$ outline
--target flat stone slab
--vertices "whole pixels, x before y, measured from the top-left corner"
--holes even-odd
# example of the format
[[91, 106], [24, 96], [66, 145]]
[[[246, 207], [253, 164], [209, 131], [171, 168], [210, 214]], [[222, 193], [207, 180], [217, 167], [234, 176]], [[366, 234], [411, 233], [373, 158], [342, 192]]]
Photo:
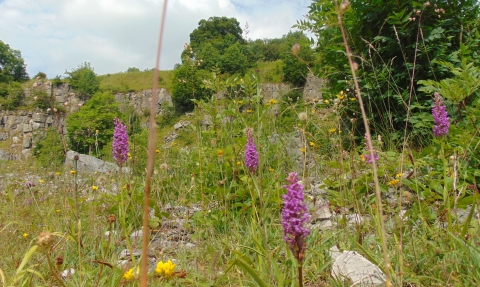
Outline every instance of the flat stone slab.
[[382, 285], [386, 282], [386, 277], [382, 270], [377, 266], [361, 255], [354, 251], [345, 250], [341, 253], [335, 245], [330, 250], [330, 254], [334, 262], [332, 268], [331, 275], [335, 278], [342, 280], [345, 278], [349, 279], [354, 283], [350, 286], [377, 286]]

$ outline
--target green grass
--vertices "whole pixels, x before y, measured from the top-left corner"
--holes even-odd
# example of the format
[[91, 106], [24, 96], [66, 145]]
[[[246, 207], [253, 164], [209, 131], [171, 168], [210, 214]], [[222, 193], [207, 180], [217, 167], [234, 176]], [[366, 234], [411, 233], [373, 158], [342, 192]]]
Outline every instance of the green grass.
[[[153, 69], [149, 71], [131, 72], [124, 72], [113, 74], [101, 75], [99, 76], [100, 82], [100, 91], [124, 92], [140, 91], [148, 89], [152, 89], [152, 82], [154, 73]], [[159, 88], [164, 88], [171, 91], [171, 82], [173, 74], [172, 69], [167, 71], [159, 71]]]
[[[189, 117], [158, 118], [159, 125], [151, 203], [158, 218], [152, 221], [153, 234], [160, 235], [170, 232], [171, 228], [157, 224], [180, 217], [186, 220], [184, 230], [191, 235], [192, 248], [166, 248], [163, 244], [151, 250], [157, 260], [176, 259], [177, 271], [185, 271], [185, 277], [167, 281], [152, 277], [149, 286], [256, 286], [264, 282], [268, 286], [295, 286], [296, 264], [282, 237], [281, 215], [283, 187], [287, 172], [297, 171], [308, 190], [313, 179], [323, 181], [332, 212], [340, 214], [333, 222], [338, 224], [337, 228], [321, 230], [315, 228], [308, 237], [304, 269], [305, 286], [349, 286], [330, 278], [331, 261], [326, 251], [335, 244], [344, 249], [356, 251], [382, 267], [382, 257], [373, 198], [371, 166], [362, 160], [363, 146], [346, 150], [341, 147], [349, 140], [347, 129], [342, 134], [328, 131], [339, 124], [339, 114], [317, 112], [326, 107], [318, 103], [314, 114], [311, 104], [300, 102], [295, 104], [279, 101], [279, 107], [252, 102], [253, 112], [241, 111], [239, 104], [227, 99], [208, 103]], [[139, 146], [131, 149], [132, 159], [127, 163], [131, 168], [134, 163], [136, 173], [119, 178], [116, 174], [81, 174], [76, 182], [68, 167], [45, 169], [37, 168], [33, 161], [0, 162], [0, 170], [8, 170], [0, 181], [0, 243], [0, 254], [4, 254], [0, 266], [7, 281], [14, 286], [35, 286], [56, 285], [45, 257], [45, 252], [35, 251], [25, 266], [41, 275], [42, 279], [30, 271], [13, 283], [18, 267], [28, 250], [35, 245], [37, 236], [43, 231], [57, 232], [54, 246], [48, 255], [53, 259], [62, 256], [64, 261], [59, 270], [74, 268], [78, 272], [64, 282], [68, 286], [117, 286], [138, 286], [138, 281], [125, 282], [120, 278], [127, 269], [134, 267], [133, 262], [122, 268], [116, 265], [121, 249], [140, 248], [139, 243], [128, 241], [132, 232], [141, 228], [142, 197], [145, 179], [144, 173], [147, 141], [145, 132], [134, 142]], [[388, 253], [391, 259], [394, 286], [415, 286], [475, 286], [480, 279], [478, 220], [474, 218], [467, 231], [468, 239], [458, 238], [464, 223], [454, 221], [453, 234], [447, 232], [436, 192], [425, 187], [437, 184], [439, 166], [434, 164], [437, 156], [431, 153], [413, 153], [415, 166], [404, 162], [405, 169], [415, 169], [416, 173], [409, 179], [402, 178], [395, 188], [395, 202], [384, 202], [388, 239]], [[388, 184], [401, 169], [402, 151], [385, 149], [376, 141], [381, 186], [387, 192]], [[260, 169], [252, 176], [245, 167], [243, 150], [246, 142], [244, 129], [253, 127], [260, 158]], [[180, 120], [190, 120], [193, 126], [177, 131], [179, 137], [174, 143], [164, 144], [164, 136], [173, 130], [172, 124]], [[201, 127], [202, 118], [207, 113], [219, 114], [217, 129]], [[358, 224], [348, 225], [341, 212], [349, 214], [358, 213], [371, 219]], [[409, 209], [406, 221], [399, 221], [399, 193], [410, 194], [403, 198], [403, 208]], [[167, 205], [199, 208], [192, 214], [178, 213], [166, 208]], [[114, 214], [118, 220], [110, 226], [106, 220], [109, 214]], [[103, 234], [110, 229], [118, 233], [109, 239]], [[38, 185], [31, 189], [25, 187], [26, 179]], [[233, 118], [229, 123], [221, 121], [227, 114]], [[277, 117], [273, 112], [275, 108], [281, 109]], [[307, 201], [313, 204], [313, 197], [307, 196]], [[307, 116], [298, 117], [300, 112], [307, 112]], [[111, 268], [97, 261], [112, 264]]]

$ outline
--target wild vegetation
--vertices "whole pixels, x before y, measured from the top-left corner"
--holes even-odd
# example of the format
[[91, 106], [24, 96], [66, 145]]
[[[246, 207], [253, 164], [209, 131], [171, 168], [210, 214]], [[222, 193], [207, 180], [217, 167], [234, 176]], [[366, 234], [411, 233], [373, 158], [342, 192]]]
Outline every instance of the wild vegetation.
[[[133, 79], [131, 87], [143, 87], [140, 77], [153, 72], [130, 68], [124, 73], [101, 77], [100, 86], [80, 110], [68, 117], [68, 139], [50, 131], [35, 149], [35, 160], [1, 162], [0, 232], [2, 260], [0, 278], [4, 286], [136, 286], [141, 283], [140, 250], [148, 250], [142, 243], [142, 212], [148, 213], [149, 244], [149, 286], [351, 286], [358, 283], [332, 276], [331, 246], [360, 253], [383, 271], [385, 286], [480, 286], [480, 220], [479, 163], [480, 71], [476, 46], [478, 42], [479, 6], [477, 1], [446, 2], [378, 1], [365, 5], [364, 1], [336, 2], [317, 0], [311, 4], [308, 19], [297, 25], [317, 35], [317, 49], [304, 48], [310, 44], [302, 33], [290, 33], [281, 40], [246, 41], [235, 19], [214, 17], [200, 22], [182, 56], [182, 63], [173, 71], [160, 74], [163, 82], [169, 79], [176, 107], [156, 117], [158, 134], [153, 155], [147, 151], [148, 131], [140, 129], [135, 111], [120, 113], [111, 93], [119, 86], [116, 80], [102, 87], [102, 82], [113, 79]], [[277, 99], [265, 99], [260, 85], [269, 76], [276, 81], [284, 80], [300, 86], [308, 70], [330, 80], [323, 99], [304, 99], [296, 88]], [[66, 147], [95, 155], [129, 168], [130, 172], [81, 173], [75, 158], [64, 165], [47, 159], [54, 152]], [[155, 158], [150, 204], [147, 209], [144, 205], [146, 157]], [[173, 123], [190, 122], [177, 131], [179, 137], [165, 144], [164, 136], [173, 130]], [[255, 65], [249, 57], [248, 50], [265, 51]], [[230, 58], [240, 59], [243, 52], [249, 65], [241, 69]], [[211, 27], [225, 27], [223, 35]]]

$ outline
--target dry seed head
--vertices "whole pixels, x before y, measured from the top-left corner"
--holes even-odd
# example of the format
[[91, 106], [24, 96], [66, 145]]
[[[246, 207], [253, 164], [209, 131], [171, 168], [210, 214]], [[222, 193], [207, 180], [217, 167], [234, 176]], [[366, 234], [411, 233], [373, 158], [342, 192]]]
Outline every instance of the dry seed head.
[[108, 223], [112, 223], [116, 222], [116, 216], [114, 214], [110, 214], [107, 218]]
[[296, 43], [292, 46], [291, 50], [292, 54], [294, 54], [296, 57], [299, 53], [300, 49], [300, 45], [297, 43]]
[[340, 5], [340, 13], [342, 13], [343, 14], [348, 8], [350, 4], [350, 2], [348, 1], [342, 1], [342, 3]]
[[53, 246], [54, 240], [54, 235], [47, 231], [44, 231], [39, 235], [37, 239], [36, 244], [41, 248], [47, 249]]
[[300, 112], [298, 116], [301, 121], [305, 121], [307, 120], [307, 116], [308, 116], [306, 112]]

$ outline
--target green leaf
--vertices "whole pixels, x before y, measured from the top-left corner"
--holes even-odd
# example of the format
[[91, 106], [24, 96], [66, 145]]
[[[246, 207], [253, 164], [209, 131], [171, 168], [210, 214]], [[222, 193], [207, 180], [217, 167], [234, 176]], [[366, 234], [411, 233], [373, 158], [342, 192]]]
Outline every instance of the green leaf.
[[23, 269], [25, 265], [29, 260], [38, 247], [37, 245], [33, 245], [25, 255], [20, 264], [15, 274], [18, 275]]

